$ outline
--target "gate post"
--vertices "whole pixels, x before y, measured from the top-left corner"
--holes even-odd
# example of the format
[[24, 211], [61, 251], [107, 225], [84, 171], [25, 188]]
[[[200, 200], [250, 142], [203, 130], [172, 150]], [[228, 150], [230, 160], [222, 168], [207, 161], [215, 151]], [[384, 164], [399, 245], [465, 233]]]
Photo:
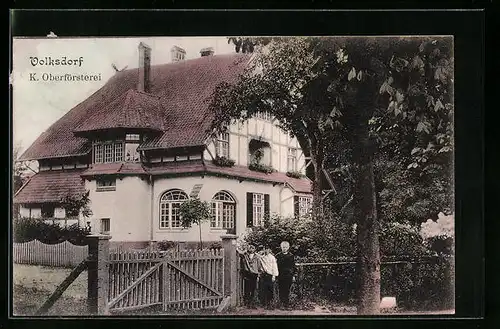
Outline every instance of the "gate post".
[[222, 246], [224, 250], [224, 296], [230, 296], [229, 306], [237, 306], [237, 295], [238, 297], [237, 282], [238, 277], [237, 268], [237, 261], [238, 261], [236, 249], [236, 242], [237, 236], [233, 234], [227, 234], [221, 236], [222, 242]]
[[109, 241], [112, 237], [108, 235], [89, 235], [87, 237], [89, 242], [88, 245], [89, 258], [88, 263], [88, 288], [87, 309], [90, 314], [104, 315], [108, 314], [108, 300], [109, 278]]

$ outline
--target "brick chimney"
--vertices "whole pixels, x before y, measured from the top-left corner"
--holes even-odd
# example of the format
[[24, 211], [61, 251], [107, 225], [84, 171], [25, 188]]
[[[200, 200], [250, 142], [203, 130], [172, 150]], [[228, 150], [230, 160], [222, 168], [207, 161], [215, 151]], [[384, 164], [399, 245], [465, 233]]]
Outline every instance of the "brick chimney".
[[176, 62], [184, 60], [186, 55], [186, 51], [182, 48], [177, 46], [173, 46], [171, 49], [171, 60], [172, 62]]
[[142, 42], [138, 45], [139, 53], [139, 71], [138, 88], [137, 86], [138, 91], [149, 93], [150, 91], [150, 78], [151, 56], [151, 48], [147, 45]]
[[211, 47], [207, 47], [200, 50], [201, 57], [209, 56], [213, 56], [214, 54], [214, 49]]

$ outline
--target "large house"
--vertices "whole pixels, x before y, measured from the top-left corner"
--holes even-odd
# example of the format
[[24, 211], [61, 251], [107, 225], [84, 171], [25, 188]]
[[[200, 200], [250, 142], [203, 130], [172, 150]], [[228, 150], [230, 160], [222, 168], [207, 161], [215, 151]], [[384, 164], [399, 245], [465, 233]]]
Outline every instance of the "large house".
[[[182, 228], [179, 216], [179, 205], [193, 196], [210, 202], [213, 216], [202, 224], [203, 241], [216, 241], [225, 233], [243, 234], [250, 227], [262, 225], [267, 215], [297, 216], [307, 213], [311, 206], [311, 181], [307, 178], [292, 178], [288, 172], [305, 173], [305, 157], [296, 140], [278, 128], [269, 113], [263, 113], [243, 123], [231, 125], [226, 132], [214, 138], [209, 130], [213, 116], [208, 106], [215, 87], [222, 82], [236, 83], [239, 75], [253, 57], [240, 54], [214, 55], [212, 48], [202, 49], [200, 58], [185, 60], [185, 51], [177, 46], [172, 49], [172, 63], [150, 66], [151, 49], [142, 42], [139, 46], [139, 68], [117, 72], [104, 86], [72, 109], [49, 128], [27, 149], [19, 160], [38, 160], [39, 170], [15, 195], [14, 202], [20, 205], [21, 217], [66, 218], [79, 214], [66, 214], [60, 202], [67, 195], [77, 195], [90, 190], [92, 217], [88, 218], [79, 217], [80, 225], [90, 225], [92, 232], [112, 235], [111, 242], [140, 247], [153, 241], [199, 241], [199, 228], [195, 225], [189, 229]], [[255, 170], [256, 161], [276, 169], [271, 174]], [[234, 160], [234, 165], [229, 166], [216, 160]]]

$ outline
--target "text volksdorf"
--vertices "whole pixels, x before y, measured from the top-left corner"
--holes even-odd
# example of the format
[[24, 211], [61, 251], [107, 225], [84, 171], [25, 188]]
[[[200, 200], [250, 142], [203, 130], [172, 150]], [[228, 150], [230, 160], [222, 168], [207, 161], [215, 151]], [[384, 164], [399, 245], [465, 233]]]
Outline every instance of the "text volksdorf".
[[75, 58], [69, 58], [69, 59], [65, 56], [64, 56], [60, 58], [53, 58], [49, 56], [50, 57], [45, 57], [41, 58], [37, 57], [30, 57], [30, 62], [32, 66], [76, 66], [81, 67], [83, 63], [83, 57]]

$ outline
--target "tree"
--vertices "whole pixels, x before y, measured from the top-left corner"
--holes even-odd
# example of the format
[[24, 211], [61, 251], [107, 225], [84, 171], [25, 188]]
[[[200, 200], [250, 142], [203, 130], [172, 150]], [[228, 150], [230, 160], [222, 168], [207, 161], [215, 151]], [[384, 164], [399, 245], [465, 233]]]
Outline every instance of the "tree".
[[66, 217], [78, 217], [81, 213], [83, 217], [88, 218], [92, 215], [92, 211], [89, 206], [90, 202], [90, 198], [89, 197], [90, 191], [86, 191], [86, 192], [74, 195], [67, 195], [61, 199], [61, 206], [65, 209]]
[[[379, 312], [380, 293], [379, 208], [377, 182], [385, 187], [385, 194], [380, 193], [386, 203], [397, 194], [398, 181], [385, 181], [374, 173], [376, 169], [402, 175], [404, 183], [409, 180], [428, 180], [440, 174], [446, 174], [452, 148], [452, 130], [453, 100], [451, 87], [453, 80], [452, 41], [446, 38], [353, 38], [285, 38], [268, 41], [266, 47], [259, 49], [251, 67], [235, 86], [225, 85], [216, 90], [213, 110], [221, 119], [216, 121], [227, 123], [236, 118], [245, 120], [256, 112], [264, 110], [271, 112], [279, 121], [282, 128], [296, 135], [303, 148], [309, 149], [315, 170], [314, 189], [315, 202], [319, 202], [318, 189], [322, 169], [325, 164], [325, 151], [328, 146], [342, 147], [342, 155], [331, 162], [351, 178], [347, 185], [352, 191], [353, 218], [357, 226], [359, 297], [358, 314], [374, 314]], [[445, 181], [435, 189], [447, 190]], [[384, 207], [382, 213], [390, 215], [390, 207]], [[251, 39], [245, 42], [259, 42]], [[442, 201], [449, 205], [445, 197]]]
[[199, 228], [200, 245], [200, 249], [203, 249], [201, 223], [206, 220], [210, 219], [210, 206], [208, 202], [202, 201], [198, 197], [192, 198], [184, 202], [180, 206], [180, 216], [183, 228], [188, 228], [192, 226], [192, 224], [197, 224]]

